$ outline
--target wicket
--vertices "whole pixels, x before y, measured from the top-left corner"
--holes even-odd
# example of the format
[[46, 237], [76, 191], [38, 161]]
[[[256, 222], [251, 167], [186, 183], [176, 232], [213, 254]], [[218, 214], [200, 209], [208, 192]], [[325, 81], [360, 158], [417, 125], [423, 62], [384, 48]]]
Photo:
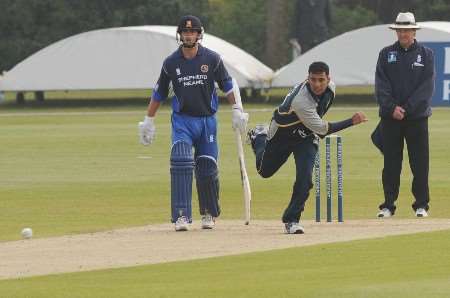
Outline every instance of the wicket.
[[[327, 197], [326, 201], [327, 217], [327, 222], [332, 222], [332, 184], [331, 161], [331, 139], [336, 139], [336, 146], [337, 178], [337, 200], [338, 222], [343, 222], [343, 183], [342, 160], [342, 137], [337, 135], [330, 135], [325, 137], [325, 149], [326, 185]], [[315, 180], [316, 209], [316, 222], [321, 222], [321, 189], [320, 182], [321, 178], [320, 173], [321, 165], [320, 156], [320, 147], [319, 147], [314, 164]]]

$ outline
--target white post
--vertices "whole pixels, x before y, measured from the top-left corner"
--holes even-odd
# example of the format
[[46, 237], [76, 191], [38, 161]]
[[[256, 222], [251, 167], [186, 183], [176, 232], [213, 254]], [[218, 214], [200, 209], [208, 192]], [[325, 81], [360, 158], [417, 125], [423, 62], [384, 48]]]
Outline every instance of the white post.
[[450, 97], [450, 80], [443, 80], [443, 101], [449, 101]]
[[444, 66], [444, 74], [450, 74], [450, 47], [446, 47], [445, 49]]

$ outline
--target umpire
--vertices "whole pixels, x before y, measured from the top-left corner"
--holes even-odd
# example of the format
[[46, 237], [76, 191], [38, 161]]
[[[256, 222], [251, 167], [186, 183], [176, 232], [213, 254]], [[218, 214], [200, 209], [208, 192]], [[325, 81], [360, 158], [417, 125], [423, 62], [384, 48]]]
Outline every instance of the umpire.
[[394, 24], [390, 25], [389, 28], [396, 31], [398, 41], [391, 45], [382, 49], [378, 58], [375, 79], [375, 95], [379, 106], [380, 126], [379, 126], [384, 158], [384, 167], [382, 173], [382, 180], [384, 192], [384, 201], [379, 207], [378, 217], [382, 218], [394, 216], [396, 208], [395, 203], [399, 195], [400, 177], [402, 167], [404, 140], [406, 140], [410, 167], [413, 175], [412, 190], [415, 200], [412, 207], [417, 217], [427, 217], [429, 206], [429, 188], [428, 184], [429, 162], [429, 144], [428, 119], [431, 115], [431, 100], [434, 89], [435, 72], [434, 67], [434, 55], [432, 50], [418, 43], [415, 38], [416, 32], [420, 27], [415, 21], [414, 15], [409, 12], [399, 13]]

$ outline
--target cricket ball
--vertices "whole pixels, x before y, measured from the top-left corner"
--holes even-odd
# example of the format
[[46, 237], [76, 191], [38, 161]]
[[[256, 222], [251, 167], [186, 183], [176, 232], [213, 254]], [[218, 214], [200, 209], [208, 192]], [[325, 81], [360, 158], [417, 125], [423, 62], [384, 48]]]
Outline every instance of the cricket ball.
[[32, 238], [33, 232], [31, 228], [24, 228], [21, 233], [23, 239], [30, 239]]

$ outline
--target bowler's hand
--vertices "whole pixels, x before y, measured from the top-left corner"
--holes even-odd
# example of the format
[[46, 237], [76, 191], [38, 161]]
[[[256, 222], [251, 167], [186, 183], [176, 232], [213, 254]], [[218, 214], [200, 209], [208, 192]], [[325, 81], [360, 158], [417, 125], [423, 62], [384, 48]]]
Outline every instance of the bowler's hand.
[[138, 128], [139, 126], [139, 131], [140, 143], [146, 146], [151, 144], [155, 136], [155, 133], [156, 129], [154, 123], [154, 118], [152, 117], [145, 116], [144, 121], [140, 122], [139, 123]]
[[402, 107], [398, 106], [396, 106], [392, 115], [392, 117], [396, 120], [401, 120], [403, 119], [405, 115], [405, 111]]
[[352, 124], [355, 125], [368, 121], [367, 116], [362, 112], [356, 112], [352, 117]]

